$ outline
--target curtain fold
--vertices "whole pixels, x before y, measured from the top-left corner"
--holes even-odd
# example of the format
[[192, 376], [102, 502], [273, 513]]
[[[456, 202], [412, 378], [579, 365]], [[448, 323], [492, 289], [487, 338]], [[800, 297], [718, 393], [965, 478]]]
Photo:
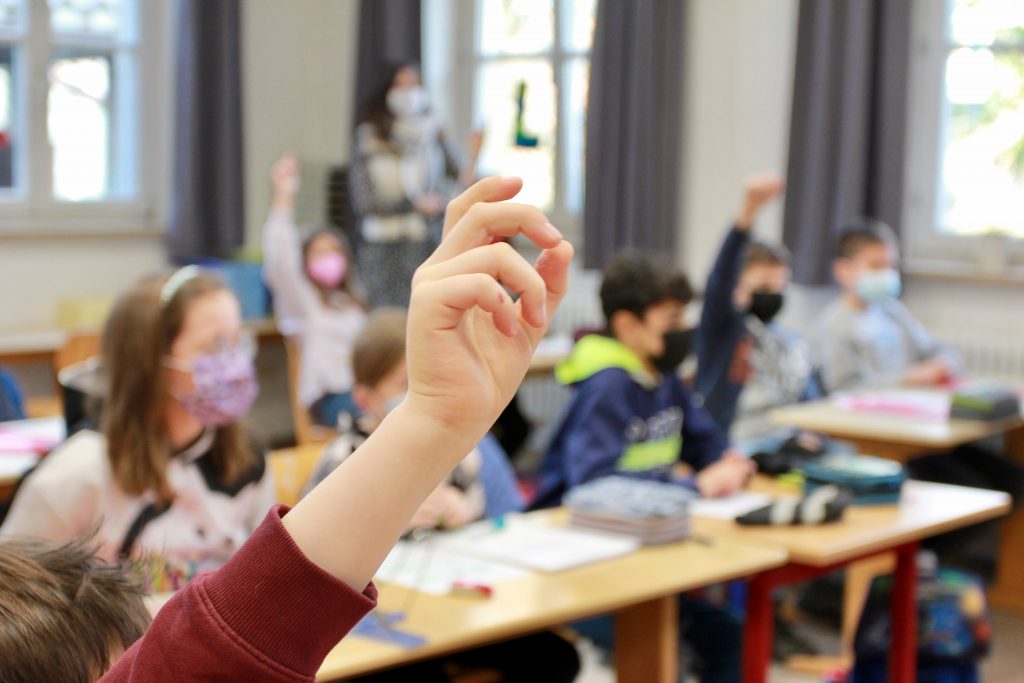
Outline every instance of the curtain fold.
[[603, 268], [618, 251], [656, 252], [674, 258], [678, 228], [682, 113], [684, 24], [686, 3], [680, 0], [599, 0], [592, 53], [586, 131], [586, 171], [584, 213], [584, 265], [588, 268]]
[[180, 260], [228, 256], [244, 245], [244, 184], [241, 72], [240, 0], [176, 0], [176, 47], [174, 165], [172, 175], [172, 194], [167, 240], [171, 257]]
[[860, 215], [878, 218], [898, 229], [902, 218], [908, 77], [911, 35], [911, 2], [907, 0], [800, 0], [783, 237], [794, 256], [794, 280], [804, 284], [825, 284], [831, 282], [831, 266], [836, 238], [846, 220]]

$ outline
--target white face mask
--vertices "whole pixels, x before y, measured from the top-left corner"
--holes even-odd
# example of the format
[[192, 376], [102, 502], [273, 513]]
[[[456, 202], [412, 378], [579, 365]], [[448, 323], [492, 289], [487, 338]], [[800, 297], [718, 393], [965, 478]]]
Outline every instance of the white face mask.
[[387, 95], [387, 104], [390, 111], [398, 118], [412, 118], [426, 113], [428, 106], [428, 97], [424, 88], [420, 86], [414, 86], [409, 88], [395, 89], [390, 90]]

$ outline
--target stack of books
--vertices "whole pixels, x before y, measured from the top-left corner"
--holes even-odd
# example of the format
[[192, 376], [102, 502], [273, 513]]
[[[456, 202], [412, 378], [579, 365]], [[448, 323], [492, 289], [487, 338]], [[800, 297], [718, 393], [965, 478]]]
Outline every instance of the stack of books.
[[617, 476], [608, 476], [573, 489], [564, 501], [570, 512], [571, 525], [631, 536], [644, 545], [658, 545], [684, 540], [690, 536], [690, 502], [696, 498], [696, 494], [680, 486], [662, 482], [640, 480]]

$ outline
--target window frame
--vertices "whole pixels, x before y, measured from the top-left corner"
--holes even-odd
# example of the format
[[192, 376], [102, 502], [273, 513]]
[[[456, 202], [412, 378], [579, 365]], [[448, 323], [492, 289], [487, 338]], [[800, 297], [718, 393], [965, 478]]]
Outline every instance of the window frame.
[[[16, 43], [8, 40], [15, 31], [0, 31], [0, 39], [17, 47], [14, 75], [15, 106], [12, 110], [13, 130], [27, 143], [17, 146], [15, 185], [10, 191], [0, 191], [0, 237], [43, 237], [160, 234], [167, 214], [167, 171], [170, 149], [169, 112], [170, 92], [170, 3], [166, 0], [136, 0], [128, 5], [135, 31], [131, 37], [115, 41], [88, 35], [52, 35], [48, 0], [24, 0], [25, 18]], [[58, 200], [54, 194], [47, 127], [48, 71], [54, 48], [98, 48], [112, 53], [114, 68], [124, 69], [126, 59], [129, 77], [116, 86], [133, 90], [131, 94], [117, 92], [112, 99], [112, 186], [128, 182], [130, 197], [85, 201]], [[127, 133], [113, 125], [131, 125]], [[124, 146], [126, 136], [131, 138], [131, 146]]]
[[944, 232], [941, 225], [942, 173], [942, 156], [950, 105], [945, 93], [945, 69], [947, 57], [955, 46], [950, 40], [949, 29], [953, 5], [952, 1], [915, 0], [912, 9], [912, 36], [909, 78], [904, 179], [903, 236], [905, 259], [909, 270], [932, 275], [943, 272], [956, 277], [974, 273], [991, 280], [1017, 279], [1024, 262], [1024, 238], [1006, 237], [1007, 266], [1004, 273], [986, 273], [980, 262], [979, 252], [982, 235], [957, 235]]
[[484, 55], [481, 46], [483, 21], [481, 7], [484, 0], [473, 0], [470, 4], [469, 24], [471, 31], [457, 33], [466, 44], [460, 52], [467, 58], [467, 77], [463, 82], [468, 83], [465, 102], [468, 106], [470, 123], [478, 120], [479, 106], [477, 87], [481, 67], [485, 64], [534, 59], [547, 61], [551, 65], [556, 96], [556, 119], [555, 128], [553, 205], [549, 212], [551, 220], [570, 238], [577, 239], [582, 235], [582, 196], [579, 211], [574, 211], [567, 200], [569, 139], [566, 124], [570, 107], [567, 68], [572, 62], [583, 59], [589, 67], [593, 47], [583, 50], [567, 47], [563, 31], [565, 6], [574, 0], [553, 0], [554, 33], [551, 49], [542, 51], [510, 55], [500, 54]]

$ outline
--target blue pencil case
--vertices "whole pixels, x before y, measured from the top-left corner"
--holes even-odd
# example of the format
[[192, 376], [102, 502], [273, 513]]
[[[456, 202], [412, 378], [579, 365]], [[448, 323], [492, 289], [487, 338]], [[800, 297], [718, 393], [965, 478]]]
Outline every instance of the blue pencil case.
[[805, 463], [801, 467], [805, 477], [805, 492], [810, 492], [822, 486], [833, 485], [848, 490], [852, 495], [854, 505], [878, 505], [898, 502], [903, 483], [907, 478], [906, 469], [898, 462], [872, 456], [838, 453], [833, 453]]

